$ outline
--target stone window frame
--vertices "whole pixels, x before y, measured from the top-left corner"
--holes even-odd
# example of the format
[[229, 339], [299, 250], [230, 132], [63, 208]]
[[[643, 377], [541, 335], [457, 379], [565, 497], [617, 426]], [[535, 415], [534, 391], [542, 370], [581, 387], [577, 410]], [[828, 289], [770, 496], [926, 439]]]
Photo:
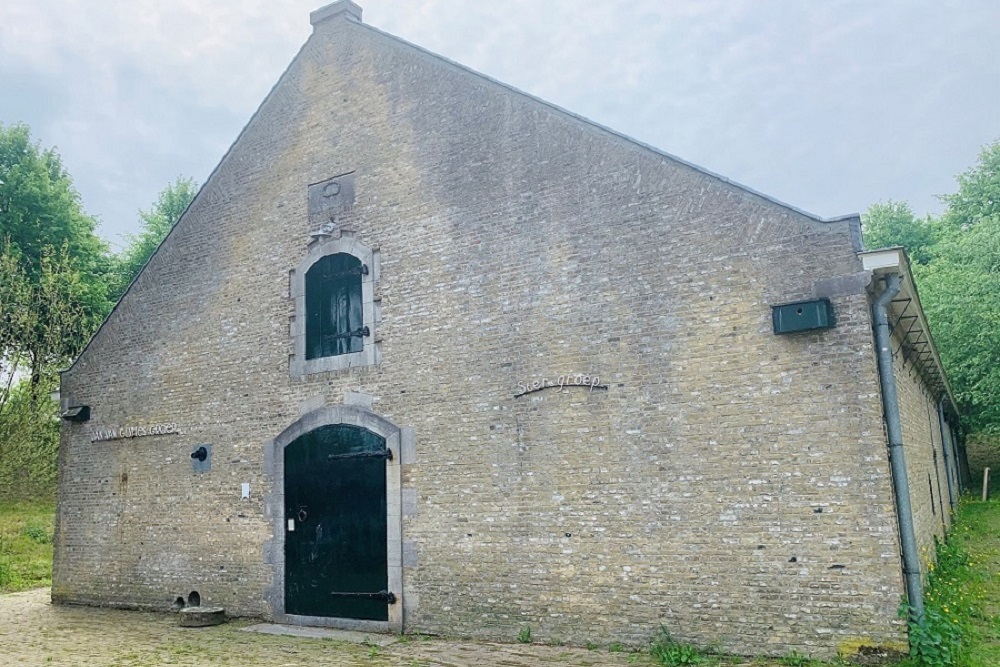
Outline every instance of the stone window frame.
[[[306, 256], [292, 272], [290, 280], [290, 291], [294, 304], [294, 316], [289, 329], [294, 346], [289, 365], [290, 376], [297, 377], [316, 373], [340, 371], [354, 368], [377, 365], [380, 361], [380, 352], [376, 343], [377, 306], [374, 296], [374, 288], [380, 277], [379, 252], [352, 238], [341, 237], [329, 239], [312, 247]], [[339, 253], [348, 254], [358, 259], [369, 268], [368, 275], [361, 275], [363, 323], [369, 329], [370, 335], [363, 338], [363, 350], [355, 352], [306, 360], [306, 275], [310, 268], [322, 258]]]

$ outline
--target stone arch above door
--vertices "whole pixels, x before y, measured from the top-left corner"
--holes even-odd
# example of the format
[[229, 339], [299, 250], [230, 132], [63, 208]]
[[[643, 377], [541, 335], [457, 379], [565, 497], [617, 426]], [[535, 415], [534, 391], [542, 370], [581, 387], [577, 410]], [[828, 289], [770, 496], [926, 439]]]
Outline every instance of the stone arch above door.
[[[403, 622], [401, 486], [401, 439], [402, 429], [384, 418], [362, 407], [343, 405], [316, 409], [302, 416], [266, 445], [265, 454], [265, 473], [270, 479], [270, 489], [265, 498], [266, 512], [272, 526], [272, 538], [265, 546], [265, 563], [271, 568], [272, 582], [265, 595], [274, 621], [292, 624], [324, 626], [373, 631], [403, 632]], [[392, 459], [386, 462], [386, 489], [388, 588], [396, 597], [395, 603], [389, 605], [388, 621], [369, 621], [312, 616], [301, 616], [285, 614], [285, 502], [284, 449], [299, 437], [324, 426], [339, 424], [356, 426], [372, 432], [385, 439], [387, 449], [392, 452]]]

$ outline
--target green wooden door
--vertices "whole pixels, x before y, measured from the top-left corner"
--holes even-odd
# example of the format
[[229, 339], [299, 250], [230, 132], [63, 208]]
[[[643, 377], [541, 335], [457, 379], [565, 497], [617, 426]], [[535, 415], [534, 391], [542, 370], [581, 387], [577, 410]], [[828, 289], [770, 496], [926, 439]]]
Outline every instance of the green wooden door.
[[386, 443], [384, 438], [362, 428], [348, 425], [331, 425], [319, 428], [299, 437], [286, 447], [284, 453], [285, 489], [285, 609], [288, 614], [385, 621], [388, 617], [385, 462]]

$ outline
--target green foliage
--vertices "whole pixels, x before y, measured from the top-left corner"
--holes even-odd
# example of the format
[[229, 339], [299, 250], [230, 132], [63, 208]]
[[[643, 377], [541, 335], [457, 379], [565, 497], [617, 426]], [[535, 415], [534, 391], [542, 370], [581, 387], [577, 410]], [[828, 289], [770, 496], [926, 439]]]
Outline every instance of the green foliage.
[[517, 642], [524, 644], [528, 644], [532, 642], [532, 631], [530, 626], [524, 626], [519, 632], [517, 636]]
[[651, 655], [658, 663], [667, 667], [681, 667], [689, 665], [696, 665], [704, 662], [705, 657], [701, 650], [694, 646], [674, 640], [666, 629], [661, 626], [650, 648]]
[[49, 397], [49, 391], [55, 388], [55, 380], [50, 376], [45, 376], [39, 386], [37, 400], [32, 400], [30, 383], [26, 378], [12, 388], [9, 399], [0, 415], [0, 499], [33, 498], [53, 498], [55, 493], [57, 474], [57, 458], [59, 435], [58, 404]]
[[[41, 480], [47, 491], [54, 477], [55, 431], [48, 392], [54, 383], [55, 372], [77, 354], [108, 311], [107, 284], [110, 262], [106, 245], [95, 235], [96, 221], [83, 212], [78, 195], [56, 152], [33, 143], [26, 125], [0, 126], [0, 495], [10, 495], [12, 483], [19, 492]], [[24, 377], [28, 388], [22, 391], [17, 382]]]
[[906, 202], [890, 202], [878, 203], [872, 205], [863, 217], [863, 234], [866, 247], [873, 249], [900, 245], [905, 246], [910, 257], [916, 263], [924, 264], [931, 260], [933, 248], [937, 240], [937, 234], [933, 220], [929, 217], [922, 219], [917, 219]]
[[85, 288], [79, 272], [73, 268], [66, 244], [58, 251], [48, 247], [43, 248], [37, 276], [30, 275], [22, 254], [8, 242], [0, 239], [0, 498], [49, 497], [54, 493], [58, 439], [57, 405], [48, 395], [58, 386], [55, 371], [69, 361], [87, 339], [98, 321], [96, 315], [88, 316], [82, 304]]
[[625, 648], [621, 642], [613, 642], [608, 646], [608, 651], [612, 653], [624, 652]]
[[116, 273], [111, 290], [113, 300], [119, 299], [162, 241], [177, 222], [197, 193], [198, 185], [193, 179], [179, 177], [162, 191], [157, 200], [149, 211], [140, 211], [141, 232], [127, 237], [128, 246], [118, 255]]
[[[54, 367], [67, 363], [82, 347], [99, 324], [104, 312], [88, 311], [86, 305], [88, 287], [84, 276], [75, 268], [66, 243], [60, 248], [43, 246], [38, 260], [38, 271], [33, 275], [30, 271], [30, 262], [7, 238], [0, 238], [0, 358], [0, 373], [6, 381], [3, 391], [9, 392], [12, 377], [19, 371], [29, 372], [32, 384], [37, 387], [42, 375]], [[0, 397], [0, 411], [8, 395], [4, 392]]]
[[951, 227], [936, 248], [937, 257], [935, 261], [915, 271], [925, 312], [931, 324], [940, 353], [955, 394], [966, 416], [966, 422], [973, 431], [1000, 433], [1000, 343], [1000, 216], [962, 227]]
[[943, 217], [943, 222], [950, 227], [959, 228], [966, 226], [974, 226], [983, 222], [1000, 220], [1000, 140], [982, 149], [978, 158], [977, 164], [958, 177], [958, 192], [943, 198], [949, 207]]
[[[977, 613], [975, 601], [970, 590], [970, 584], [976, 575], [969, 556], [961, 539], [955, 537], [956, 528], [953, 528], [951, 537], [946, 543], [937, 543], [936, 558], [930, 565], [925, 594], [923, 618], [909, 621], [909, 629], [911, 648], [911, 662], [920, 667], [959, 667], [965, 664], [964, 658], [966, 645], [972, 638], [971, 617]], [[902, 613], [910, 615], [909, 606], [903, 605]]]
[[1000, 330], [1000, 145], [1000, 140], [983, 150], [976, 166], [958, 177], [959, 192], [944, 198], [949, 207], [940, 218], [915, 219], [906, 203], [875, 204], [865, 216], [864, 224], [866, 241], [869, 247], [904, 245], [914, 262], [913, 271], [920, 293], [920, 297], [956, 399], [970, 431], [1000, 434]]
[[32, 143], [29, 129], [23, 125], [4, 126], [0, 123], [0, 239], [6, 239], [17, 255], [22, 271], [32, 283], [40, 282], [46, 260], [56, 252], [62, 253], [62, 260], [76, 277], [75, 299], [86, 318], [100, 320], [108, 310], [107, 282], [110, 260], [106, 245], [95, 233], [96, 221], [83, 212], [78, 194], [54, 149], [43, 150], [38, 144]]
[[780, 664], [786, 667], [807, 667], [812, 662], [811, 659], [794, 650], [779, 659]]
[[30, 523], [22, 527], [21, 534], [27, 537], [38, 544], [50, 544], [52, 540], [51, 530], [36, 523]]

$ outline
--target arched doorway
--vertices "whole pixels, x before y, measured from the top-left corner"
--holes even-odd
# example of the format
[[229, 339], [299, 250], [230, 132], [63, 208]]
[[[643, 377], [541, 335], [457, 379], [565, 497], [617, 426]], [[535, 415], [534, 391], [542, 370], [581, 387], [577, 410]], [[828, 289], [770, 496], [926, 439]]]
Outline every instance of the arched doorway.
[[362, 407], [338, 406], [318, 409], [303, 416], [271, 442], [265, 466], [275, 481], [267, 501], [275, 532], [267, 551], [274, 566], [274, 580], [268, 594], [275, 621], [367, 630], [402, 631], [402, 581], [400, 467], [400, 428]]

